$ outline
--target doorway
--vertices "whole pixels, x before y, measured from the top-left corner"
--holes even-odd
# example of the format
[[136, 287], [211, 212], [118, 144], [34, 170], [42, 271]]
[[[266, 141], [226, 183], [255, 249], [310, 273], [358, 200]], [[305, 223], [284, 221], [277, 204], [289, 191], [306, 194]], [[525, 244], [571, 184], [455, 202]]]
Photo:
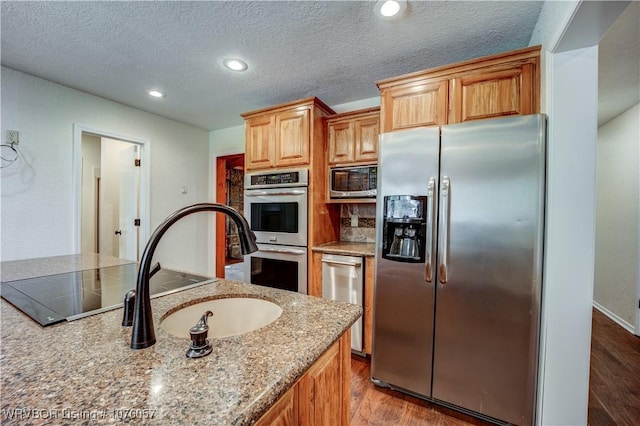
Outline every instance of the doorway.
[[149, 178], [149, 152], [148, 140], [135, 138], [85, 126], [74, 125], [74, 157], [73, 161], [74, 201], [75, 253], [98, 253], [138, 262], [147, 238], [149, 222], [148, 216]]
[[[225, 215], [216, 215], [216, 277], [239, 280], [243, 281], [243, 257], [240, 251], [239, 239], [235, 223]], [[216, 202], [227, 205], [237, 210], [244, 215], [244, 154], [235, 154], [216, 158]]]

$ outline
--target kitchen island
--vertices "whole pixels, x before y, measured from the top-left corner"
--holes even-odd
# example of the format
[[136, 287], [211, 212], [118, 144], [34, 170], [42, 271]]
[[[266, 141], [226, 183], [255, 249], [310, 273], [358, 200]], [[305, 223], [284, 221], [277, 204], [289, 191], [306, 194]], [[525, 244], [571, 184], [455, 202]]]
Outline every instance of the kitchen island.
[[[121, 327], [122, 308], [70, 322], [65, 322], [43, 328], [4, 300], [0, 303], [2, 332], [0, 359], [2, 404], [2, 421], [37, 424], [69, 422], [110, 423], [126, 421], [162, 424], [254, 424], [283, 396], [297, 395], [314, 386], [313, 377], [309, 380], [309, 371], [320, 372], [316, 367], [318, 359], [325, 359], [334, 348], [348, 346], [349, 328], [363, 312], [360, 307], [265, 287], [224, 280], [220, 280], [151, 300], [157, 343], [148, 349], [130, 350], [131, 327]], [[159, 325], [164, 314], [178, 306], [231, 295], [261, 298], [277, 303], [284, 311], [276, 321], [258, 330], [241, 335], [211, 340], [214, 351], [203, 359], [187, 359], [185, 355], [189, 342], [166, 333]], [[337, 377], [343, 390], [342, 399], [348, 401], [349, 372], [342, 361]], [[292, 411], [297, 416], [313, 416], [302, 396], [299, 410]], [[21, 279], [14, 272], [11, 279]]]

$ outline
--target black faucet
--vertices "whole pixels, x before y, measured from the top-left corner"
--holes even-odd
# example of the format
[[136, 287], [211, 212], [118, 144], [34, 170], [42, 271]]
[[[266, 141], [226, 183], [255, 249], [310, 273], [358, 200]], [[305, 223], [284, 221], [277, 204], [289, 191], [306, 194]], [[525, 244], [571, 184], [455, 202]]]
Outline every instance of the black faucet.
[[142, 255], [137, 278], [131, 346], [132, 349], [142, 349], [152, 346], [156, 341], [151, 308], [149, 283], [152, 258], [160, 239], [171, 226], [180, 219], [190, 214], [205, 211], [220, 212], [226, 214], [236, 223], [240, 242], [241, 254], [249, 254], [257, 251], [256, 238], [244, 217], [234, 209], [226, 205], [215, 203], [201, 203], [182, 208], [169, 216], [159, 225], [151, 236]]

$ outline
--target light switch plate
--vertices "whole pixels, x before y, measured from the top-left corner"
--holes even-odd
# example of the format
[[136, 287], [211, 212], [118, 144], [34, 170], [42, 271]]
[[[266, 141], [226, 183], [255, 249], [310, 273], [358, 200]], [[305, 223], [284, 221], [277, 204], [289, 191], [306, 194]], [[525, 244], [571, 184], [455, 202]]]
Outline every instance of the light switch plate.
[[7, 143], [10, 144], [19, 144], [19, 132], [16, 130], [7, 130]]

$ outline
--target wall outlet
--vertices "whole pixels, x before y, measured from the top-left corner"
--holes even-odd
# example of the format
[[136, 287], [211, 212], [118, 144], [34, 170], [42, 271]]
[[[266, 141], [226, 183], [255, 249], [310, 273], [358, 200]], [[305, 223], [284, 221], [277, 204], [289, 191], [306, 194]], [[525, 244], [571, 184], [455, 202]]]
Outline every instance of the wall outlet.
[[10, 144], [19, 144], [19, 132], [16, 130], [7, 130], [7, 139], [8, 139], [7, 143]]
[[358, 219], [359, 219], [358, 215], [351, 215], [351, 227], [358, 227]]

